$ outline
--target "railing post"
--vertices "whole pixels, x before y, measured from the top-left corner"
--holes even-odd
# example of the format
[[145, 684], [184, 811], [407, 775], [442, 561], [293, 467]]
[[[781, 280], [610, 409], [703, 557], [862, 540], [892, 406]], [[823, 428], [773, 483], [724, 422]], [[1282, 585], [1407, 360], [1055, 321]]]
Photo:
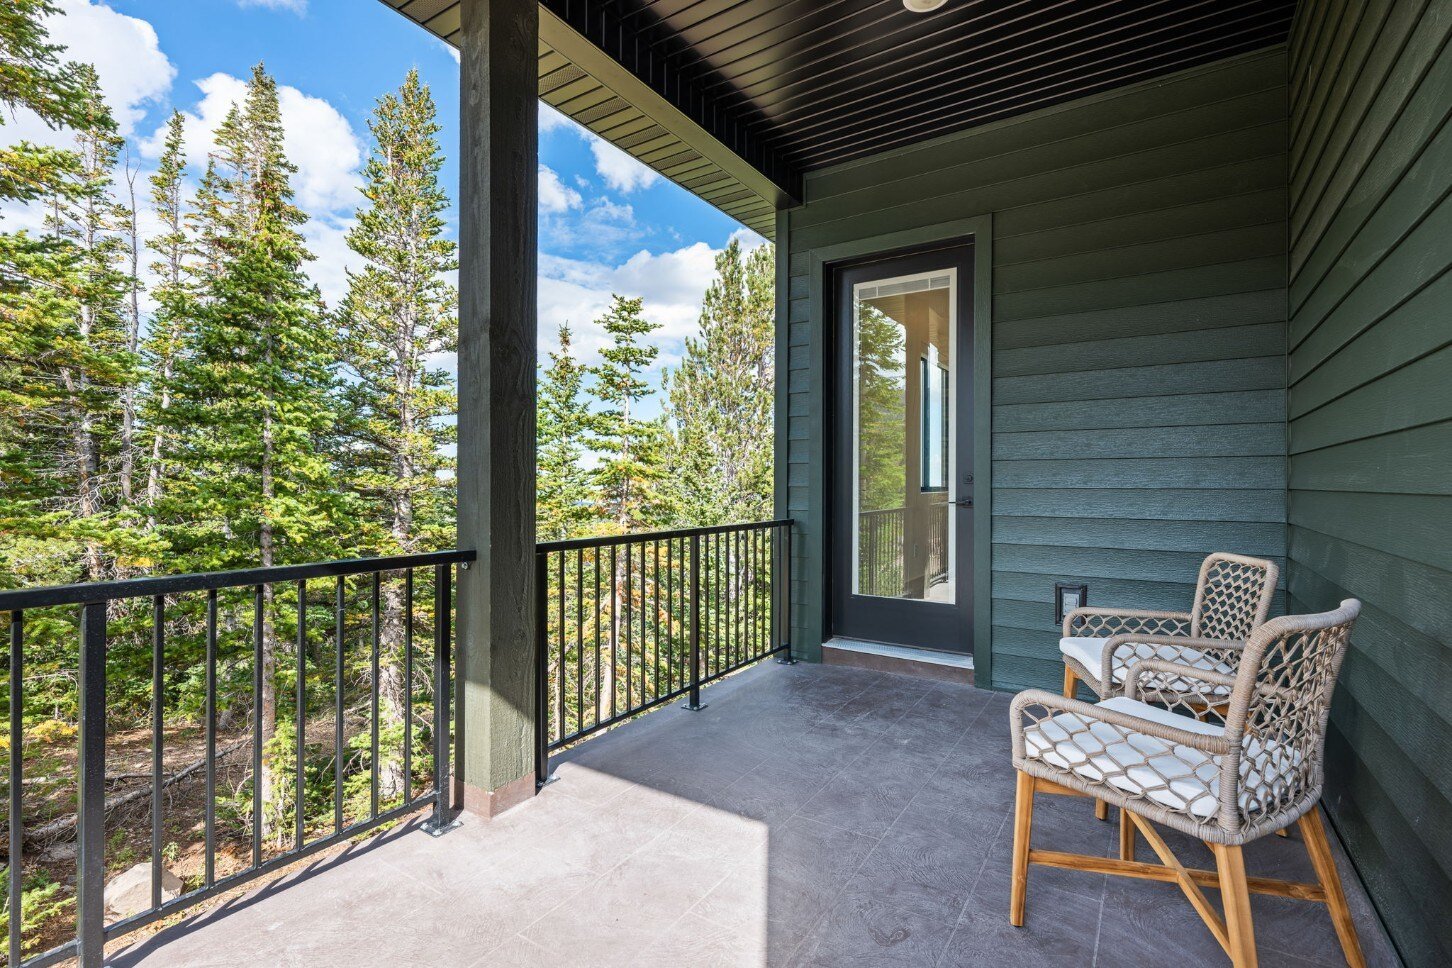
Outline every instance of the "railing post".
[[548, 552], [537, 552], [535, 556], [535, 717], [535, 770], [537, 791], [549, 782], [548, 767], [548, 745], [549, 741], [548, 700], [550, 683], [548, 677]]
[[777, 659], [779, 664], [791, 665], [798, 663], [792, 653], [791, 641], [792, 617], [791, 609], [792, 599], [791, 575], [793, 547], [793, 523], [789, 521], [783, 526], [784, 540], [778, 544], [784, 546], [783, 560], [779, 564], [783, 577], [782, 584], [783, 590], [781, 598], [782, 611], [781, 626], [783, 655]]
[[451, 796], [447, 788], [449, 783], [448, 760], [450, 721], [450, 704], [449, 657], [452, 610], [450, 592], [452, 566], [447, 564], [435, 565], [435, 636], [434, 663], [434, 785], [435, 802], [433, 816], [426, 826], [427, 830], [436, 836], [443, 833], [450, 825], [449, 817]]
[[81, 616], [81, 644], [78, 674], [80, 713], [80, 733], [78, 775], [77, 892], [78, 903], [77, 930], [78, 961], [81, 968], [100, 968], [104, 954], [104, 825], [106, 712], [106, 602], [85, 603]]
[[700, 630], [701, 623], [700, 612], [701, 591], [700, 586], [700, 556], [699, 535], [693, 534], [690, 538], [689, 567], [688, 586], [690, 590], [689, 613], [689, 642], [690, 680], [689, 699], [684, 708], [697, 712], [704, 707], [700, 700], [701, 668]]

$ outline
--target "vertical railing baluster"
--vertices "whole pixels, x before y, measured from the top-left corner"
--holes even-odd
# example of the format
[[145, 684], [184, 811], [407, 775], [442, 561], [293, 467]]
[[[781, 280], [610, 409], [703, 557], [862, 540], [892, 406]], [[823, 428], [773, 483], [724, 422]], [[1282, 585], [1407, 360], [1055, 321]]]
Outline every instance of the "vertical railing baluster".
[[334, 712], [335, 716], [334, 731], [335, 752], [334, 769], [334, 817], [335, 833], [340, 832], [344, 827], [343, 796], [345, 757], [344, 711], [345, 657], [345, 578], [339, 575], [335, 584], [335, 625]]
[[260, 584], [254, 586], [252, 729], [252, 776], [253, 780], [252, 801], [252, 863], [255, 867], [261, 863], [263, 802], [262, 791], [262, 725], [264, 586]]
[[380, 733], [379, 726], [380, 704], [380, 596], [381, 574], [377, 572], [372, 574], [371, 591], [370, 673], [371, 677], [370, 712], [370, 819], [377, 817], [379, 810], [380, 780]]
[[445, 789], [448, 779], [448, 751], [450, 700], [449, 662], [450, 634], [452, 609], [450, 599], [451, 565], [436, 565], [435, 570], [435, 616], [434, 697], [434, 779], [435, 809], [432, 823], [435, 830], [442, 830], [447, 823], [448, 806], [450, 798]]
[[661, 672], [660, 631], [660, 554], [659, 541], [655, 539], [652, 543], [653, 569], [653, 606], [651, 615], [652, 629], [654, 682], [653, 680], [652, 698], [658, 698], [662, 693], [660, 686]]
[[535, 769], [537, 789], [545, 784], [547, 777], [549, 734], [548, 706], [549, 702], [548, 659], [549, 640], [548, 623], [548, 603], [549, 561], [547, 552], [537, 552], [535, 556], [535, 608], [536, 630], [535, 657]]
[[649, 657], [645, 655], [646, 632], [645, 624], [649, 617], [649, 590], [646, 586], [649, 576], [645, 566], [645, 552], [646, 540], [640, 540], [640, 705], [644, 705], [650, 700], [646, 695], [646, 674], [650, 667]]
[[567, 655], [566, 632], [566, 554], [562, 551], [558, 553], [559, 562], [558, 573], [559, 600], [558, 605], [558, 634], [559, 652], [558, 673], [556, 687], [557, 700], [555, 730], [550, 733], [556, 740], [562, 739], [566, 731], [566, 681]]
[[674, 596], [676, 584], [674, 579], [677, 557], [676, 550], [677, 540], [668, 537], [666, 544], [666, 597], [667, 601], [666, 612], [666, 635], [667, 641], [666, 664], [666, 693], [675, 692], [675, 668], [676, 634], [677, 627]]
[[404, 712], [403, 749], [402, 753], [404, 786], [403, 803], [408, 804], [412, 802], [413, 796], [412, 756], [413, 724], [412, 693], [414, 685], [413, 648], [414, 570], [410, 568], [404, 571], [404, 597], [405, 601], [404, 628]]
[[23, 927], [23, 730], [23, 611], [12, 610], [9, 622], [9, 720], [8, 825], [8, 964], [17, 967], [21, 962], [21, 938]]
[[163, 744], [163, 721], [162, 717], [163, 695], [165, 597], [158, 595], [153, 597], [152, 634], [152, 723], [151, 830], [151, 907], [159, 907], [161, 903], [162, 873], [162, 777], [164, 755]]
[[625, 687], [625, 710], [627, 714], [633, 707], [633, 685], [632, 644], [633, 622], [633, 575], [634, 567], [630, 544], [626, 543], [623, 547], [625, 563], [624, 615]]
[[690, 660], [690, 694], [686, 709], [697, 710], [703, 709], [700, 699], [701, 665], [700, 634], [700, 615], [701, 597], [699, 536], [693, 534], [690, 538], [690, 552], [689, 583], [691, 591], [689, 608], [690, 614], [689, 640]]
[[215, 796], [216, 774], [216, 676], [217, 654], [217, 591], [212, 589], [207, 592], [206, 608], [205, 657], [205, 784], [204, 829], [205, 850], [204, 865], [204, 886], [210, 888], [215, 882]]
[[619, 645], [618, 599], [617, 571], [618, 567], [617, 546], [610, 545], [610, 563], [609, 584], [611, 605], [609, 618], [611, 624], [610, 647], [610, 663], [611, 673], [609, 682], [610, 692], [610, 719], [616, 718], [617, 710], [617, 703], [619, 663], [618, 649]]
[[77, 876], [77, 946], [80, 968], [100, 968], [104, 954], [104, 888], [105, 810], [107, 601], [82, 605], [78, 686], [80, 710], [80, 733], [78, 757]]
[[583, 569], [584, 553], [581, 549], [576, 551], [576, 592], [575, 596], [576, 638], [576, 698], [577, 702], [576, 719], [576, 732], [583, 730], [584, 693], [583, 689], [584, 675], [583, 602]]
[[295, 811], [294, 837], [296, 849], [301, 850], [305, 840], [305, 756], [306, 752], [305, 717], [306, 685], [305, 681], [306, 659], [306, 580], [300, 580], [297, 584], [295, 645], [296, 653], [295, 716], [295, 765], [296, 769], [295, 788]]
[[592, 566], [594, 589], [594, 644], [594, 724], [598, 724], [601, 720], [602, 705], [601, 700], [601, 592], [600, 569], [601, 560], [600, 549], [596, 548], [592, 554], [593, 568]]

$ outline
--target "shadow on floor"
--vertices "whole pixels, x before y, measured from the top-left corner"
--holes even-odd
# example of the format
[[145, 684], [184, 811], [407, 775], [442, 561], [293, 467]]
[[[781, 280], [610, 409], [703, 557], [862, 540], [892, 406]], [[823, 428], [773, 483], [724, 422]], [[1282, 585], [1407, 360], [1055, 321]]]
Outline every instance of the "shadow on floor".
[[[1013, 774], [1008, 751], [1008, 697], [970, 687], [847, 668], [766, 663], [709, 688], [705, 711], [666, 708], [581, 745], [555, 760], [556, 780], [531, 802], [487, 824], [471, 818], [440, 839], [402, 828], [128, 949], [112, 963], [127, 966], [335, 965], [584, 966], [917, 966], [1214, 965], [1227, 963], [1216, 942], [1173, 885], [1035, 867], [1030, 875], [1027, 925], [1015, 930], [1007, 920]], [[1343, 964], [1327, 912], [1322, 905], [1257, 896], [1253, 903], [1262, 964], [1300, 968]], [[1087, 800], [1043, 796], [1035, 814], [1035, 847], [1109, 854], [1115, 826], [1095, 820]], [[1311, 879], [1303, 846], [1294, 838], [1266, 838], [1246, 850], [1251, 874]], [[1397, 963], [1349, 866], [1339, 857], [1370, 965]], [[1208, 865], [1203, 845], [1166, 833], [1184, 861]]]

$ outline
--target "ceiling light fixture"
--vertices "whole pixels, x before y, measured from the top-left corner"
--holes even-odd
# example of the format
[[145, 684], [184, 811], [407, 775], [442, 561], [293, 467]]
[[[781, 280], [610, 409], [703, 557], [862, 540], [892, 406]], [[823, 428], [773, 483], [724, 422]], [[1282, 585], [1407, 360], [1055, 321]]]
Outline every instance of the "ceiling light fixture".
[[943, 6], [946, 0], [903, 0], [904, 7], [909, 11], [915, 13], [929, 13]]

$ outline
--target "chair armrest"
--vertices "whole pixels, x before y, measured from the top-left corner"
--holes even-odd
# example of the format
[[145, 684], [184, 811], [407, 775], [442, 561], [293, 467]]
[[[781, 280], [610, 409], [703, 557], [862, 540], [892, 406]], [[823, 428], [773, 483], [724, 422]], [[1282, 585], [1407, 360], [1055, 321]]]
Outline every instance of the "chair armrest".
[[1026, 745], [1023, 731], [1032, 722], [1038, 722], [1063, 714], [1070, 714], [1086, 726], [1093, 722], [1105, 723], [1124, 733], [1138, 733], [1213, 755], [1223, 755], [1229, 752], [1232, 745], [1226, 737], [1187, 730], [1159, 723], [1081, 700], [1038, 689], [1030, 689], [1018, 694], [1011, 703], [1012, 746], [1014, 759], [1019, 762], [1024, 761]]
[[1127, 670], [1149, 660], [1156, 660], [1190, 666], [1192, 657], [1185, 654], [1192, 651], [1201, 655], [1243, 651], [1246, 645], [1243, 641], [1213, 639], [1175, 635], [1151, 635], [1124, 633], [1110, 636], [1102, 652], [1101, 683], [1111, 684], [1121, 681], [1115, 672], [1122, 672], [1126, 681], [1131, 673]]
[[1118, 633], [1157, 634], [1166, 635], [1187, 634], [1191, 623], [1191, 613], [1184, 612], [1110, 608], [1086, 606], [1071, 611], [1064, 617], [1063, 636], [1110, 636]]
[[[1220, 721], [1225, 719], [1223, 708], [1230, 703], [1229, 690], [1233, 690], [1238, 677], [1161, 659], [1144, 659], [1134, 664], [1128, 673], [1125, 685], [1125, 697], [1143, 702], [1156, 702], [1166, 707], [1169, 711], [1187, 715], [1200, 715], [1210, 710], [1218, 711]], [[1216, 687], [1227, 691], [1217, 694]], [[1243, 647], [1244, 643], [1235, 643]]]

